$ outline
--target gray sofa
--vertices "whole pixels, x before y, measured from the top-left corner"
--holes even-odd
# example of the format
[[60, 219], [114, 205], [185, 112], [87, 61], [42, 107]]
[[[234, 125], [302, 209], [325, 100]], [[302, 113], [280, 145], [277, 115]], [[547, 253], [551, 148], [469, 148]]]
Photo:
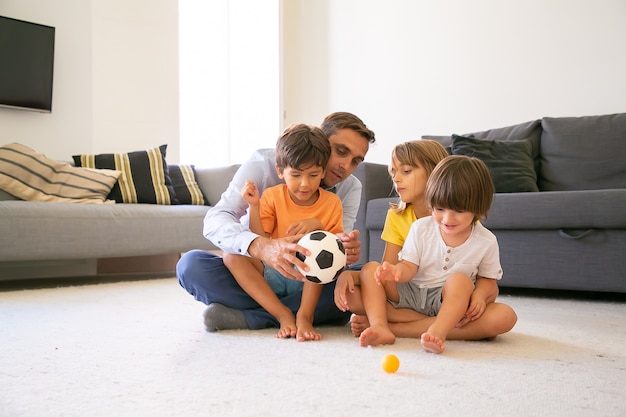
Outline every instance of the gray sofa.
[[[210, 250], [218, 248], [202, 236], [202, 221], [209, 207], [193, 205], [115, 204], [83, 204], [22, 201], [0, 190], [0, 281], [8, 281], [38, 278], [59, 278], [104, 275], [111, 269], [101, 266], [113, 259], [124, 268], [125, 260], [138, 257], [137, 262], [147, 264], [155, 258], [168, 256], [170, 260], [161, 273], [171, 275], [177, 258], [181, 252], [197, 248]], [[363, 163], [354, 174], [363, 182], [362, 201], [355, 228], [361, 231], [365, 230], [366, 200], [390, 195], [392, 188], [385, 165]], [[209, 203], [214, 205], [228, 185], [239, 165], [214, 168], [196, 169], [197, 181]], [[147, 269], [142, 270], [132, 266], [127, 272], [153, 272]], [[363, 253], [367, 253], [367, 235], [364, 234], [364, 248]]]
[[[202, 236], [202, 220], [209, 206], [187, 205], [122, 204], [83, 204], [22, 201], [0, 190], [0, 280], [16, 280], [34, 278], [85, 276], [96, 275], [98, 271], [98, 260], [113, 258], [145, 257], [155, 255], [176, 254], [193, 248], [216, 249], [213, 245]], [[197, 181], [209, 203], [215, 203], [226, 188], [238, 166], [234, 165], [209, 169], [197, 169]]]
[[[493, 149], [503, 152], [500, 141], [518, 141], [514, 145], [519, 148], [523, 142], [530, 145], [530, 163], [535, 175], [536, 190], [528, 192], [497, 192], [492, 207], [484, 224], [497, 236], [504, 273], [500, 286], [506, 287], [626, 293], [626, 113], [596, 116], [545, 118], [513, 126], [458, 136], [423, 136], [441, 142], [452, 153], [462, 153], [492, 160], [490, 167], [501, 173], [507, 169], [496, 164], [505, 160], [507, 167], [517, 164]], [[383, 243], [380, 236], [391, 198], [368, 200], [366, 227], [369, 240], [369, 258], [378, 260], [382, 257]], [[497, 185], [501, 182], [502, 178], [493, 178]]]

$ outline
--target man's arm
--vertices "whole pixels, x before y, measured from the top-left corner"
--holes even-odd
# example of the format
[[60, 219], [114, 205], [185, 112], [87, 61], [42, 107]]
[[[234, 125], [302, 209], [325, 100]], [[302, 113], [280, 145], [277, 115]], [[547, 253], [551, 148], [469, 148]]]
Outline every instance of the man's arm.
[[274, 169], [274, 151], [269, 149], [263, 149], [255, 152], [251, 158], [241, 166], [232, 179], [227, 190], [223, 193], [219, 202], [207, 212], [204, 221], [203, 233], [206, 238], [225, 252], [237, 254], [247, 254], [250, 243], [260, 236], [250, 231], [246, 212], [248, 205], [241, 195], [241, 191], [247, 179], [254, 182], [261, 194], [265, 188], [278, 184], [280, 181]]
[[360, 204], [362, 189], [362, 184], [353, 174], [337, 185], [336, 186], [336, 194], [342, 200], [343, 214], [343, 223], [344, 233], [338, 234], [343, 243], [346, 250], [348, 265], [352, 264], [360, 259], [361, 250], [360, 247], [361, 243], [359, 240], [360, 231], [353, 230]]
[[248, 205], [241, 196], [241, 191], [247, 179], [254, 181], [261, 193], [267, 188], [281, 182], [275, 171], [275, 155], [273, 149], [263, 149], [255, 152], [250, 160], [244, 163], [235, 174], [227, 190], [223, 193], [219, 202], [207, 212], [204, 221], [203, 235], [224, 252], [251, 256], [261, 260], [287, 277], [292, 279], [305, 280], [304, 276], [292, 266], [296, 265], [305, 270], [309, 268], [295, 256], [295, 252], [310, 253], [306, 249], [296, 244], [298, 238], [271, 239], [264, 237], [250, 231], [246, 213]]
[[345, 233], [349, 233], [353, 230], [360, 204], [362, 189], [362, 184], [353, 174], [337, 185], [336, 186], [336, 194], [340, 199], [342, 203], [343, 213], [343, 227]]

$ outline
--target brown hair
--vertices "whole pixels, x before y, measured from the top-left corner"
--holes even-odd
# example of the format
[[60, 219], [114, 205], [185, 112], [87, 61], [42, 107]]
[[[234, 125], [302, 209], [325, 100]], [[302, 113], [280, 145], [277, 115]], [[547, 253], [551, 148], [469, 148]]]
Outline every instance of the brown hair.
[[321, 128], [325, 134], [329, 137], [341, 129], [349, 129], [353, 130], [359, 134], [371, 144], [375, 142], [375, 135], [373, 131], [368, 128], [362, 120], [352, 113], [344, 112], [335, 112], [325, 117], [321, 125]]
[[291, 167], [297, 169], [307, 168], [310, 166], [319, 166], [325, 169], [331, 154], [331, 148], [327, 137], [321, 129], [317, 127], [305, 124], [292, 124], [286, 128], [278, 139], [276, 145], [276, 164], [281, 172], [287, 167]]
[[471, 212], [475, 216], [474, 221], [486, 218], [492, 202], [495, 189], [490, 173], [484, 162], [477, 158], [460, 155], [455, 155], [447, 157], [438, 164], [430, 175], [426, 185], [425, 198], [431, 209], [436, 208], [442, 208], [454, 210]]
[[[439, 161], [440, 161], [449, 155], [446, 150], [438, 141], [424, 139], [405, 142], [395, 146], [392, 152], [392, 161], [395, 160], [400, 164], [415, 167], [419, 165], [423, 167], [429, 176]], [[397, 213], [402, 213], [406, 208], [406, 203], [399, 198], [397, 203], [391, 203], [391, 208]], [[389, 166], [389, 172], [391, 176], [392, 163]]]

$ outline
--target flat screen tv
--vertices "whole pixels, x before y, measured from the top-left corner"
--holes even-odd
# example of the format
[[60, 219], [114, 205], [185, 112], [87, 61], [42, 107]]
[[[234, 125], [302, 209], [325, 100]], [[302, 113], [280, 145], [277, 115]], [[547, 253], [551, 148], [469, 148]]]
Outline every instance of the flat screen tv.
[[52, 98], [55, 34], [55, 28], [48, 26], [0, 16], [0, 107], [6, 107], [44, 112], [52, 112]]

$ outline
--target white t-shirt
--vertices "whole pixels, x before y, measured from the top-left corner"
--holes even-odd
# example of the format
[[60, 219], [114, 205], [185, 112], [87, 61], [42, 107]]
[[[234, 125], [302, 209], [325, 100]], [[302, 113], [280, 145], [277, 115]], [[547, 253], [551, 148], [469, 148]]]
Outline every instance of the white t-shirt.
[[443, 286], [449, 274], [453, 272], [461, 272], [468, 275], [475, 283], [477, 276], [494, 279], [501, 279], [502, 273], [499, 256], [499, 247], [495, 235], [478, 222], [474, 226], [470, 235], [464, 243], [456, 247], [447, 246], [443, 240], [439, 227], [431, 215], [417, 220], [412, 224], [403, 247], [399, 255], [399, 260], [406, 260], [418, 265], [418, 270], [412, 281], [421, 288], [433, 288]]

